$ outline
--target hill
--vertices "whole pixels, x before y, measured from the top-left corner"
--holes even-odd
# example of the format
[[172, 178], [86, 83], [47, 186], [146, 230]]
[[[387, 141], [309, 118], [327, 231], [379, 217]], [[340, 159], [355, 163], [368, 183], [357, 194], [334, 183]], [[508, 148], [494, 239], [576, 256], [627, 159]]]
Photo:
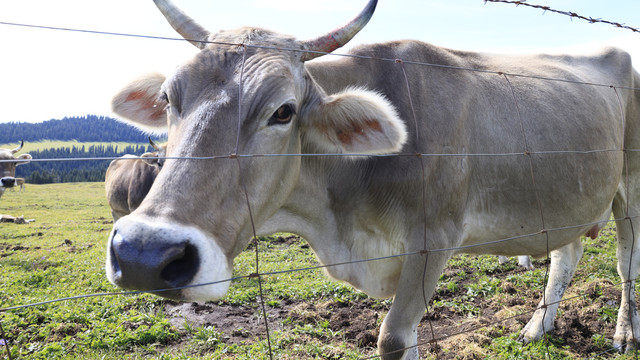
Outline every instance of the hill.
[[[8, 123], [0, 124], [0, 144], [8, 144], [1, 147], [13, 148], [23, 139], [26, 144], [33, 145], [38, 143], [37, 149], [24, 149], [21, 153], [28, 152], [36, 159], [112, 158], [121, 156], [125, 154], [140, 154], [152, 150], [148, 143], [148, 135], [133, 127], [108, 117], [88, 115], [81, 117], [71, 117], [58, 120], [50, 120], [40, 123]], [[109, 164], [109, 160], [81, 160], [77, 161], [35, 161], [18, 167], [16, 171], [16, 177], [24, 177], [27, 183], [43, 184], [48, 183], [98, 181], [104, 181], [104, 175]], [[49, 147], [40, 146], [44, 144], [53, 144]]]
[[16, 143], [22, 140], [29, 142], [47, 140], [59, 140], [64, 141], [75, 140], [81, 142], [124, 142], [143, 143], [147, 141], [147, 135], [135, 128], [131, 126], [108, 117], [92, 115], [87, 115], [80, 117], [68, 117], [58, 120], [50, 120], [39, 123], [21, 123], [13, 122], [0, 124], [0, 144]]

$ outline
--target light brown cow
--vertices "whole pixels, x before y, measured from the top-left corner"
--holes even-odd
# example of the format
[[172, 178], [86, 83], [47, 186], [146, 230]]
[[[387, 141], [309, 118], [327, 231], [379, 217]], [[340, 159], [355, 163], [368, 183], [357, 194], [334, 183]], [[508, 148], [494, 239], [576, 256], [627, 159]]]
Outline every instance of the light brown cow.
[[11, 188], [17, 185], [15, 174], [16, 167], [29, 162], [32, 158], [30, 154], [22, 154], [16, 158], [14, 154], [21, 150], [25, 142], [21, 140], [21, 144], [17, 147], [13, 149], [0, 149], [0, 198], [6, 189]]
[[15, 192], [15, 188], [18, 187], [19, 187], [19, 192], [20, 192], [24, 191], [25, 187], [25, 179], [23, 178], [15, 178], [15, 184], [13, 188], [10, 189]]
[[[392, 305], [380, 328], [378, 351], [384, 359], [417, 359], [417, 328], [448, 259], [458, 253], [545, 256], [550, 251], [551, 263], [545, 297], [547, 304], [536, 312], [521, 334], [525, 341], [537, 340], [553, 328], [558, 302], [571, 280], [583, 250], [580, 238], [613, 208], [618, 238], [618, 270], [623, 288], [613, 347], [632, 350], [640, 338], [640, 325], [635, 303], [635, 280], [640, 269], [640, 122], [640, 78], [626, 52], [611, 48], [589, 55], [498, 55], [447, 49], [419, 41], [396, 41], [357, 47], [347, 56], [328, 61], [308, 61], [345, 44], [368, 22], [377, 2], [371, 0], [363, 12], [346, 26], [307, 42], [253, 27], [211, 33], [167, 1], [155, 1], [173, 28], [199, 48], [199, 52], [167, 78], [157, 74], [137, 79], [113, 98], [114, 111], [141, 127], [168, 130], [167, 161], [141, 206], [115, 223], [108, 245], [106, 269], [109, 280], [120, 287], [147, 291], [171, 288], [159, 295], [187, 301], [212, 300], [226, 295], [235, 257], [247, 246], [253, 236], [285, 231], [305, 237], [330, 275], [376, 297], [394, 297]], [[199, 157], [188, 161], [174, 158]]]
[[147, 194], [164, 163], [164, 157], [166, 153], [166, 145], [157, 145], [149, 138], [150, 143], [156, 151], [144, 153], [140, 157], [132, 155], [125, 155], [118, 159], [112, 161], [107, 169], [105, 177], [105, 187], [107, 200], [111, 209], [114, 223], [121, 217], [129, 214], [138, 207]]

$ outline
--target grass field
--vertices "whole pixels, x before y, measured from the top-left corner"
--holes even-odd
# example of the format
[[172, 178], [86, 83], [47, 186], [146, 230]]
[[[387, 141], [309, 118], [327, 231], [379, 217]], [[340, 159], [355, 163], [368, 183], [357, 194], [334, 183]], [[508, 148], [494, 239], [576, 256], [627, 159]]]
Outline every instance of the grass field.
[[[262, 277], [263, 299], [266, 304], [269, 329], [268, 339], [259, 303], [260, 295], [256, 278], [235, 281], [224, 301], [205, 303], [177, 303], [146, 294], [99, 296], [65, 301], [0, 312], [0, 322], [5, 333], [0, 343], [7, 340], [13, 359], [269, 359], [269, 346], [275, 359], [355, 359], [374, 355], [379, 326], [390, 305], [390, 300], [373, 300], [345, 285], [328, 279], [317, 269]], [[452, 359], [562, 359], [566, 358], [633, 359], [632, 355], [617, 355], [610, 351], [620, 293], [619, 286], [606, 286], [618, 281], [615, 265], [615, 243], [613, 229], [606, 228], [597, 240], [584, 239], [585, 253], [556, 321], [556, 330], [547, 340], [524, 346], [517, 341], [518, 334], [540, 299], [547, 260], [535, 260], [536, 271], [519, 269], [514, 258], [510, 264], [499, 265], [495, 256], [457, 256], [451, 260], [420, 327], [419, 339], [426, 344], [432, 334], [445, 338], [433, 346], [420, 346], [421, 355], [427, 358]], [[45, 185], [27, 185], [26, 192], [6, 191], [0, 202], [0, 213], [34, 219], [33, 223], [23, 225], [0, 223], [0, 309], [85, 294], [110, 293], [121, 291], [108, 282], [104, 274], [105, 245], [112, 223], [102, 183], [68, 183]], [[286, 233], [259, 240], [235, 260], [234, 276], [254, 273], [257, 247], [261, 272], [309, 267], [317, 264], [313, 254], [304, 241]], [[452, 337], [444, 336], [467, 329], [474, 330]], [[5, 348], [0, 345], [0, 359], [8, 357]]]
[[[55, 148], [70, 148], [73, 146], [79, 147], [84, 146], [86, 150], [91, 146], [97, 146], [101, 145], [106, 146], [110, 145], [122, 149], [128, 146], [147, 145], [147, 143], [110, 142], [79, 142], [74, 140], [70, 141], [64, 141], [44, 140], [35, 142], [25, 141], [20, 153], [27, 153], [31, 151], [41, 150]], [[18, 146], [20, 143], [11, 143], [7, 144], [0, 144], [0, 148], [12, 149]]]

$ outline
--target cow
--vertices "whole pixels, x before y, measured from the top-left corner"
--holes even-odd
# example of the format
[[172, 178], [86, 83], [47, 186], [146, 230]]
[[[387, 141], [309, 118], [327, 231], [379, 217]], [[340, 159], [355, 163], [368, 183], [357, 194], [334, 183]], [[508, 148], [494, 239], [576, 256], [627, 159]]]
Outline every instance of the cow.
[[[234, 259], [254, 237], [284, 231], [305, 237], [329, 276], [346, 282], [373, 297], [394, 299], [381, 327], [376, 349], [383, 359], [418, 359], [417, 328], [447, 260], [457, 253], [551, 256], [550, 277], [544, 293], [561, 297], [583, 252], [580, 238], [611, 208], [617, 221], [618, 269], [623, 285], [614, 346], [622, 352], [634, 348], [640, 335], [634, 287], [640, 261], [637, 218], [640, 210], [640, 134], [639, 78], [627, 53], [610, 47], [590, 55], [499, 55], [453, 50], [411, 39], [353, 47], [348, 54], [325, 61], [310, 61], [344, 46], [372, 17], [377, 0], [370, 0], [360, 15], [343, 27], [306, 41], [258, 28], [247, 27], [211, 33], [167, 0], [154, 1], [176, 32], [201, 50], [168, 77], [155, 73], [137, 78], [115, 95], [111, 104], [116, 115], [141, 128], [168, 132], [167, 161], [139, 208], [115, 223], [107, 243], [106, 274], [111, 283], [128, 290], [155, 291], [167, 299], [202, 301], [222, 298], [228, 290]], [[523, 341], [535, 341], [552, 329], [558, 305], [539, 308], [521, 333]]]
[[16, 178], [15, 186], [19, 186], [20, 188], [20, 192], [22, 192], [25, 188], [25, 179], [23, 178]]
[[149, 142], [155, 150], [154, 152], [146, 152], [139, 157], [127, 154], [111, 162], [105, 174], [105, 189], [106, 195], [111, 211], [114, 223], [120, 218], [129, 214], [138, 207], [147, 194], [164, 163], [166, 145], [156, 145], [149, 137]]
[[16, 157], [14, 154], [21, 150], [25, 142], [22, 140], [19, 146], [13, 149], [0, 149], [0, 160], [8, 162], [0, 162], [0, 197], [3, 195], [5, 190], [9, 188], [12, 188], [17, 185], [15, 174], [16, 166], [18, 166], [29, 162], [33, 157], [29, 154], [22, 154]]
[[19, 192], [20, 192], [24, 191], [25, 187], [25, 179], [23, 178], [15, 178], [15, 183], [13, 188], [11, 188], [11, 191], [15, 191], [15, 187], [19, 187]]

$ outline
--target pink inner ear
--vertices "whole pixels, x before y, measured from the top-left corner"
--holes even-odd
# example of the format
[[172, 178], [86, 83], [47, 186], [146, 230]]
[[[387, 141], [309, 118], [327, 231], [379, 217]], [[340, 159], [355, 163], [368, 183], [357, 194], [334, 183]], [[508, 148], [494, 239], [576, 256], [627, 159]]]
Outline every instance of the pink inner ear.
[[361, 122], [351, 122], [347, 124], [347, 126], [336, 129], [336, 135], [339, 141], [345, 145], [351, 145], [355, 136], [366, 136], [372, 131], [383, 132], [381, 125], [379, 121], [374, 119], [368, 119]]
[[130, 93], [129, 93], [126, 99], [126, 101], [130, 101], [137, 100], [145, 98], [146, 93], [142, 91], [134, 91]]
[[156, 102], [154, 97], [150, 97], [147, 92], [141, 91], [132, 91], [127, 95], [126, 102], [135, 102], [138, 108], [149, 113], [149, 117], [153, 120], [156, 121], [162, 118], [164, 114], [165, 110], [162, 106], [158, 106]]

